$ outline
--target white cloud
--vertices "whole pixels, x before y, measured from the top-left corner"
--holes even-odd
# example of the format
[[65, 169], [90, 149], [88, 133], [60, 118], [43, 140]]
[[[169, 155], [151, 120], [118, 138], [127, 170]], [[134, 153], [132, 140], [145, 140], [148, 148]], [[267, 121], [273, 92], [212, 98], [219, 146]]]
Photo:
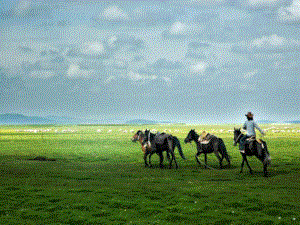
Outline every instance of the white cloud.
[[185, 1], [181, 1], [185, 3], [198, 5], [203, 6], [216, 6], [224, 4], [227, 1], [223, 0], [183, 0]]
[[207, 63], [206, 62], [198, 61], [200, 62], [196, 62], [191, 65], [190, 68], [191, 73], [196, 74], [201, 74], [205, 72], [208, 67]]
[[295, 23], [300, 22], [300, 0], [294, 0], [291, 5], [287, 7], [283, 7], [278, 10], [278, 17], [279, 21], [289, 23]]
[[129, 16], [122, 10], [119, 7], [115, 6], [111, 6], [107, 8], [103, 11], [103, 14], [102, 14], [105, 19], [112, 21], [125, 20], [129, 20]]
[[300, 41], [291, 39], [287, 39], [283, 37], [281, 37], [275, 34], [274, 34], [270, 36], [264, 36], [260, 38], [252, 40], [253, 41], [248, 42], [240, 43], [232, 47], [232, 51], [239, 53], [246, 53], [261, 52], [274, 53], [290, 51], [299, 51], [300, 49]]
[[16, 16], [24, 16], [30, 11], [31, 5], [31, 1], [27, 0], [21, 0], [17, 5], [14, 12]]
[[114, 48], [112, 47], [116, 47], [116, 41], [118, 40], [117, 36], [113, 35], [114, 36], [109, 37], [107, 41], [109, 47]]
[[131, 71], [130, 70], [127, 74], [128, 77], [133, 81], [141, 81], [152, 80], [156, 80], [157, 78], [157, 76], [155, 75], [145, 75], [137, 72]]
[[283, 3], [285, 1], [281, 0], [247, 0], [247, 3], [249, 7], [258, 8], [262, 8], [277, 7]]
[[91, 78], [93, 76], [94, 70], [90, 70], [80, 69], [80, 66], [77, 64], [70, 64], [68, 69], [67, 72], [67, 77], [72, 78]]
[[197, 35], [201, 32], [203, 31], [203, 29], [201, 25], [198, 24], [200, 23], [190, 23], [178, 21], [174, 22], [169, 28], [169, 29], [164, 32], [163, 33], [164, 36], [171, 37], [191, 37]]
[[248, 72], [244, 74], [244, 78], [247, 78], [245, 79], [250, 78], [251, 78], [255, 76], [258, 72], [257, 68], [256, 70]]
[[170, 33], [173, 34], [183, 34], [183, 33], [187, 32], [188, 26], [184, 23], [180, 22], [176, 22], [171, 26], [170, 31]]
[[267, 47], [271, 47], [282, 46], [288, 43], [286, 41], [283, 37], [278, 36], [275, 34], [268, 37], [269, 36], [263, 36], [262, 38], [256, 39], [252, 41], [252, 45], [259, 48]]
[[86, 42], [88, 43], [84, 43], [84, 44], [81, 51], [84, 55], [94, 56], [98, 56], [103, 54], [104, 52], [104, 47], [101, 43], [97, 42]]

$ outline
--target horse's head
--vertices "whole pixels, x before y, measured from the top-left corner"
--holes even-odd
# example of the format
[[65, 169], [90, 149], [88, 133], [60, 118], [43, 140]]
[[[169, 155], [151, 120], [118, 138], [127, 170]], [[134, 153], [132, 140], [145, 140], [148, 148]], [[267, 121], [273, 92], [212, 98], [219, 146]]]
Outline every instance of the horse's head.
[[132, 140], [132, 142], [135, 142], [139, 140], [142, 140], [144, 135], [143, 136], [143, 132], [140, 130], [139, 130], [133, 135]]
[[190, 131], [187, 136], [184, 140], [185, 143], [189, 143], [193, 140], [195, 140], [196, 134], [195, 130], [194, 129], [190, 130]]
[[236, 146], [240, 139], [242, 135], [241, 129], [240, 128], [238, 129], [234, 128], [234, 144], [232, 145]]

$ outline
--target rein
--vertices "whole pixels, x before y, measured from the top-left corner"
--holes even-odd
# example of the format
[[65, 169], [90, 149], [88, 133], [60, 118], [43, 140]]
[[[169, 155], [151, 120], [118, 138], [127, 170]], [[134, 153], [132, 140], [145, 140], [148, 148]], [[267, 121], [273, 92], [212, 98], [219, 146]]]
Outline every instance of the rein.
[[235, 142], [238, 143], [240, 138], [243, 134], [241, 133], [237, 138]]

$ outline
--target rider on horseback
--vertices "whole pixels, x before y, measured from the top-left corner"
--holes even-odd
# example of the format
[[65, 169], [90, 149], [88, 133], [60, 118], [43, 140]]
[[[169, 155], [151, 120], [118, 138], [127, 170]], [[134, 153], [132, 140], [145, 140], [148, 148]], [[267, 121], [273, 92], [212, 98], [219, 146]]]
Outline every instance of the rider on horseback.
[[[259, 130], [262, 135], [264, 135], [264, 132], [259, 127], [253, 120], [253, 114], [250, 112], [248, 112], [245, 116], [247, 117], [247, 121], [244, 123], [243, 128], [245, 131], [246, 129], [246, 135], [241, 138], [240, 145], [240, 151], [243, 152], [245, 151], [245, 145], [246, 139], [250, 138], [251, 137], [256, 137], [255, 128]], [[261, 154], [260, 147], [258, 150], [258, 155], [260, 155]]]

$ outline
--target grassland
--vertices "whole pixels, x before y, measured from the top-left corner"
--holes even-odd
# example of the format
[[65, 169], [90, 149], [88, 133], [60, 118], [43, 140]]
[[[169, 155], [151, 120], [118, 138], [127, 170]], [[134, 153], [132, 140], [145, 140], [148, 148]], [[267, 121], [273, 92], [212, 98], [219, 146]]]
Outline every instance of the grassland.
[[[251, 176], [245, 166], [243, 174], [239, 174], [241, 159], [238, 148], [233, 146], [232, 126], [170, 125], [153, 125], [149, 126], [0, 126], [0, 224], [169, 224], [300, 224], [300, 140], [299, 125], [266, 125], [262, 127], [268, 130], [266, 139], [273, 161], [269, 169], [270, 177], [263, 177], [261, 163], [255, 158], [250, 158], [249, 162], [255, 172]], [[161, 131], [165, 130], [179, 138], [187, 160], [182, 160], [176, 150], [179, 169], [162, 169], [158, 168], [159, 160], [157, 156], [152, 157], [153, 168], [144, 168], [140, 144], [131, 142], [132, 132], [147, 128]], [[224, 140], [232, 161], [232, 167], [219, 170], [215, 155], [208, 155], [208, 163], [214, 169], [206, 169], [196, 164], [194, 156], [196, 152], [196, 144], [184, 144], [183, 140], [191, 128], [199, 132], [205, 130], [215, 134]], [[43, 161], [27, 160], [37, 156], [43, 156], [56, 159], [56, 161]]]

